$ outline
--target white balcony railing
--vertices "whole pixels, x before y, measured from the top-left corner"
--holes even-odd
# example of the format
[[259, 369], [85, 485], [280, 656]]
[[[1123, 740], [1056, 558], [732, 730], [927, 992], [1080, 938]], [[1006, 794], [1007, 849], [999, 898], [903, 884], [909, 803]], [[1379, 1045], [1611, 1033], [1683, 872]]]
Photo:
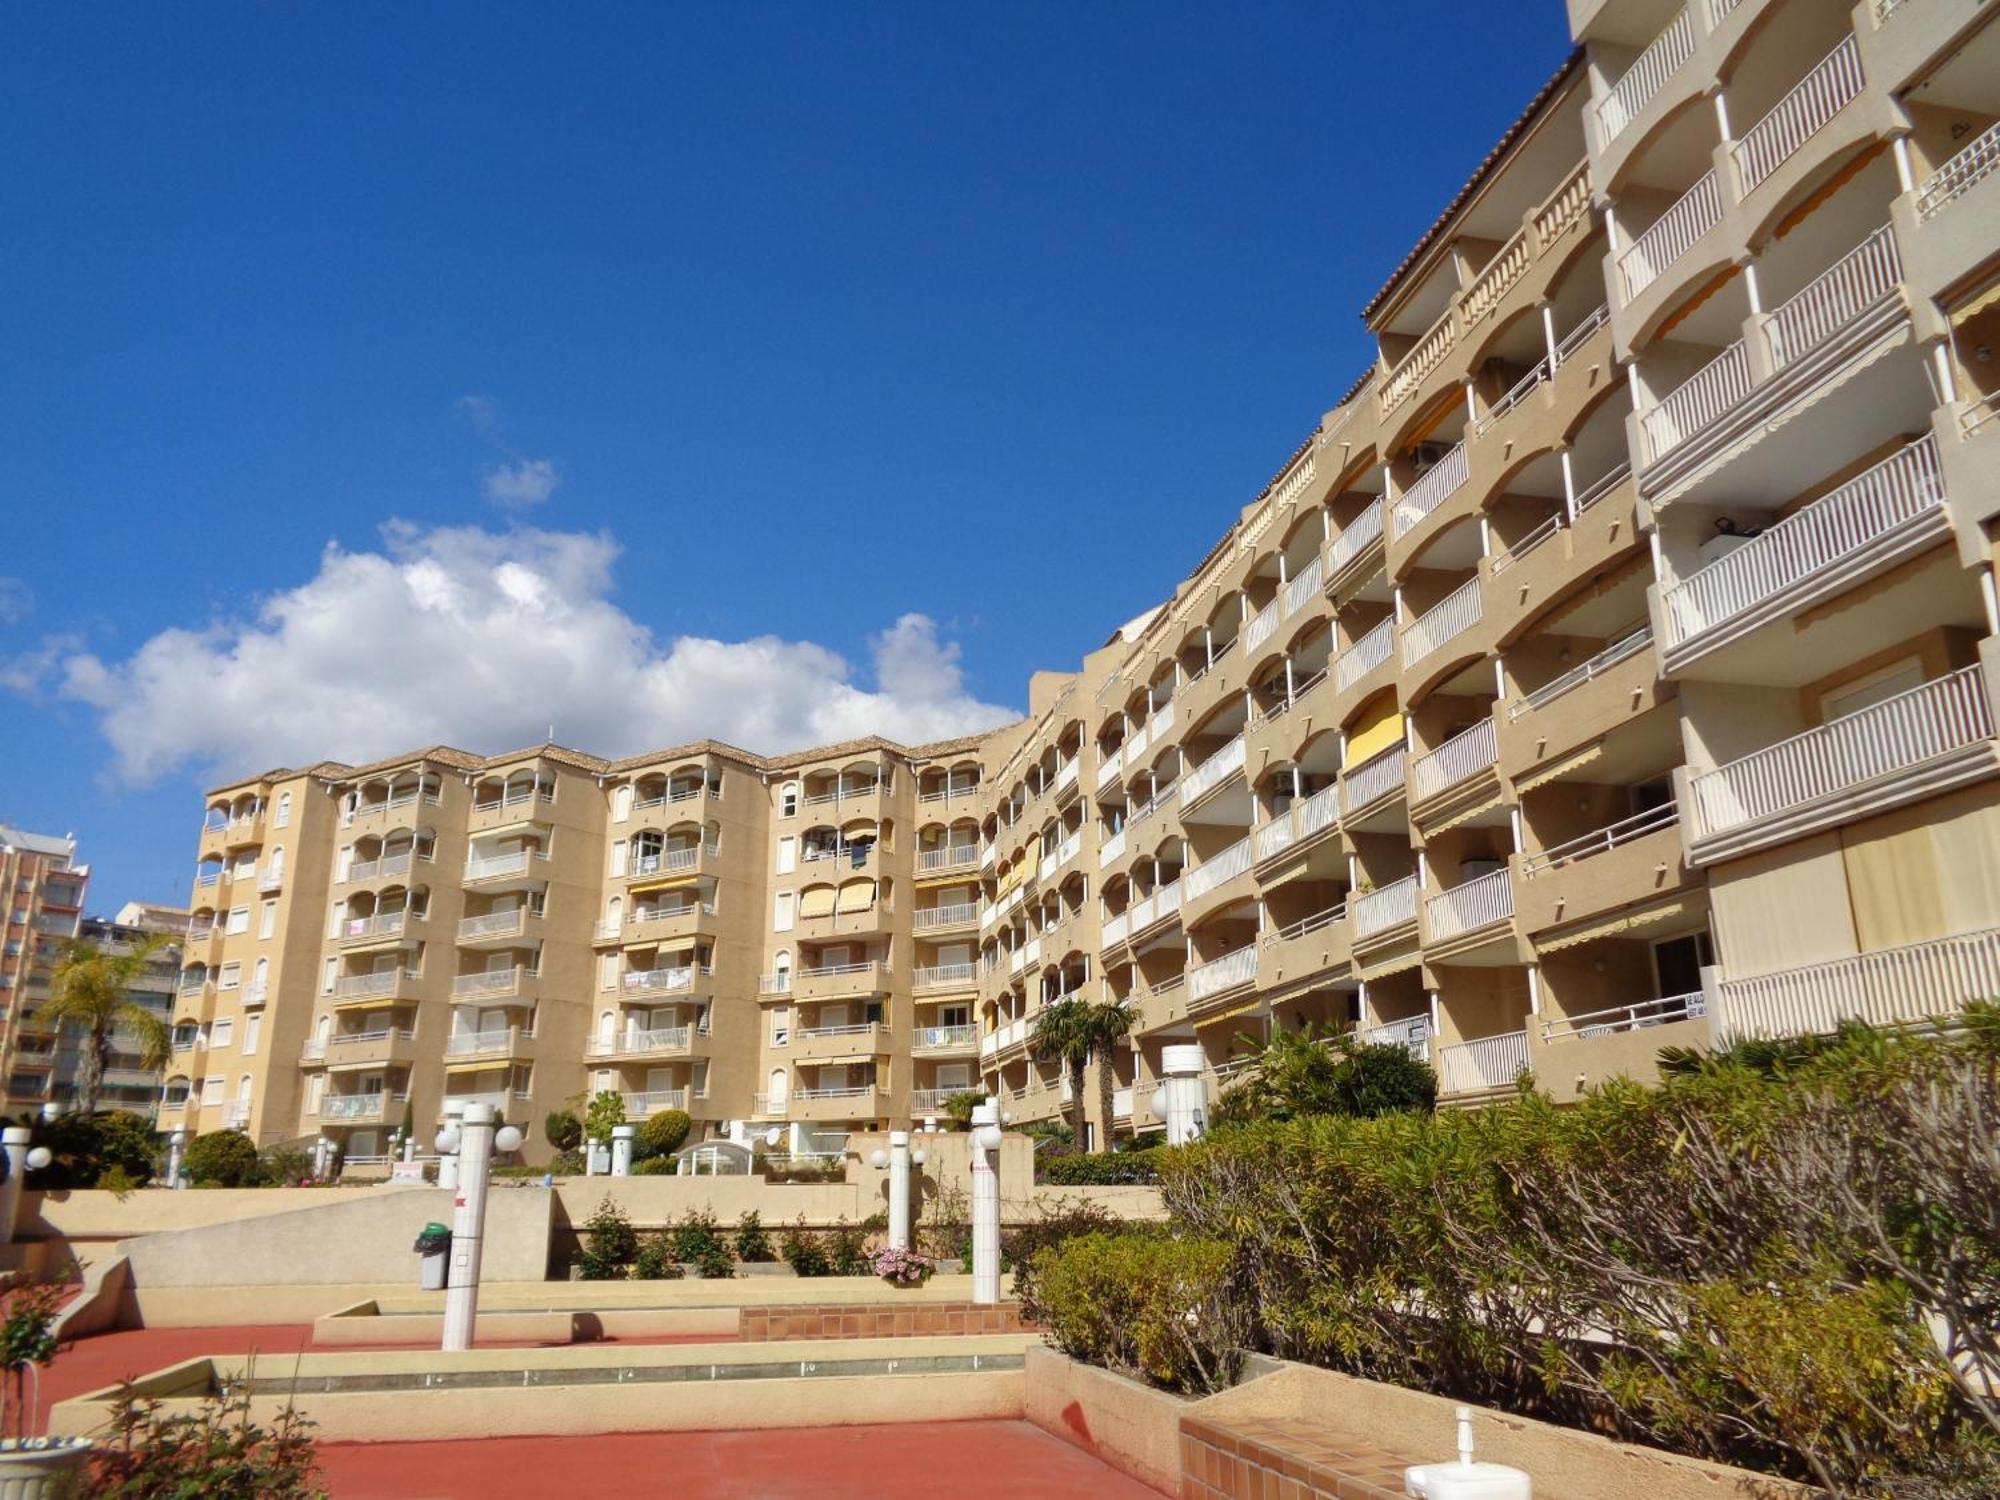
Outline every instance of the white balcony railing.
[[1715, 171], [1709, 170], [1619, 255], [1618, 264], [1628, 304], [1646, 290], [1722, 219], [1722, 195]]
[[1184, 884], [1188, 900], [1199, 899], [1249, 871], [1253, 862], [1253, 841], [1246, 837], [1218, 853], [1186, 874]]
[[1521, 1031], [1439, 1047], [1439, 1085], [1441, 1094], [1484, 1092], [1511, 1087], [1520, 1073], [1528, 1066], [1527, 1032]]
[[349, 882], [359, 882], [379, 878], [399, 876], [408, 874], [412, 864], [412, 854], [407, 851], [366, 861], [358, 861], [351, 864], [345, 878]]
[[394, 994], [403, 983], [416, 979], [414, 971], [390, 970], [337, 978], [334, 988], [335, 998], [343, 1000], [372, 998]]
[[1609, 144], [1627, 128], [1694, 52], [1695, 36], [1691, 11], [1684, 7], [1620, 76], [1597, 105], [1601, 144]]
[[1380, 383], [1380, 411], [1386, 417], [1417, 391], [1430, 374], [1435, 371], [1455, 344], [1458, 328], [1457, 309], [1453, 307], [1447, 309], [1437, 322], [1396, 365]]
[[1130, 927], [1131, 913], [1128, 911], [1106, 918], [1101, 925], [1101, 939], [1104, 945], [1108, 947], [1124, 940]]
[[477, 997], [517, 993], [528, 970], [517, 964], [508, 968], [457, 975], [453, 980], [452, 991], [454, 998]]
[[1365, 939], [1394, 929], [1415, 920], [1418, 885], [1415, 875], [1411, 875], [1384, 887], [1355, 896], [1350, 903], [1354, 916], [1357, 937]]
[[1577, 1015], [1548, 1018], [1540, 1024], [1544, 1042], [1578, 1039], [1585, 1040], [1702, 1017], [1706, 1014], [1706, 995], [1700, 991], [1685, 993]]
[[447, 1037], [445, 1055], [451, 1057], [506, 1056], [516, 1051], [519, 1039], [533, 1039], [533, 1030], [522, 1028], [459, 1031]]
[[916, 989], [966, 986], [975, 982], [975, 965], [969, 962], [916, 967], [913, 971], [912, 982]]
[[1096, 788], [1101, 789], [1116, 780], [1121, 773], [1126, 746], [1122, 744], [1116, 749], [1100, 755], [1095, 782]]
[[686, 1110], [689, 1090], [683, 1088], [626, 1093], [621, 1095], [627, 1119], [644, 1119], [654, 1114], [670, 1110]]
[[1254, 651], [1274, 634], [1280, 622], [1280, 600], [1275, 597], [1245, 624], [1243, 635], [1246, 651]]
[[1721, 417], [1750, 393], [1753, 383], [1748, 351], [1739, 339], [1644, 414], [1641, 422], [1649, 459], [1657, 460]]
[[359, 1120], [377, 1118], [383, 1114], [385, 1106], [385, 1095], [379, 1092], [367, 1094], [338, 1094], [326, 1095], [321, 1098], [318, 1111], [319, 1117], [326, 1120]]
[[1394, 536], [1399, 540], [1467, 482], [1469, 475], [1469, 460], [1465, 445], [1463, 441], [1455, 446], [1410, 486], [1397, 501], [1395, 509]]
[[1344, 777], [1344, 808], [1350, 814], [1403, 787], [1405, 776], [1406, 747], [1398, 742], [1347, 772]]
[[1323, 590], [1324, 566], [1321, 555], [1315, 554], [1305, 568], [1287, 582], [1280, 598], [1283, 616], [1289, 618]]
[[526, 849], [501, 854], [468, 858], [464, 870], [464, 880], [471, 881], [506, 877], [523, 873], [528, 869], [531, 855]]
[[1927, 221], [2000, 167], [2000, 123], [1985, 131], [1940, 167], [1919, 189], [1915, 202], [1919, 221]]
[[1993, 722], [1979, 667], [1962, 669], [1795, 736], [1695, 778], [1692, 784], [1696, 840], [1708, 838], [1924, 763], [1994, 736]]
[[1494, 720], [1489, 716], [1414, 761], [1411, 768], [1416, 797], [1421, 800], [1434, 796], [1476, 775], [1497, 762], [1497, 728]]
[[1717, 1029], [1727, 1039], [1749, 1036], [1784, 1037], [1831, 1033], [1844, 1021], [1859, 1020], [1878, 1025], [1894, 1025], [1959, 1014], [1970, 1003], [2000, 996], [2000, 928], [1989, 928], [1747, 978], [1722, 981], [1717, 996]]
[[1515, 721], [1561, 698], [1601, 676], [1613, 667], [1644, 650], [1652, 641], [1651, 625], [1642, 625], [1607, 646], [1585, 661], [1509, 705], [1509, 721]]
[[918, 851], [918, 868], [923, 871], [932, 872], [975, 867], [979, 862], [979, 849], [977, 843], [962, 843]]
[[914, 1053], [967, 1051], [975, 1047], [978, 1039], [975, 1026], [970, 1025], [955, 1025], [951, 1026], [918, 1027], [912, 1035], [912, 1049]]
[[408, 914], [404, 910], [365, 917], [345, 919], [340, 925], [341, 941], [360, 941], [400, 935], [405, 930]]
[[1678, 804], [1670, 801], [1524, 859], [1521, 867], [1525, 876], [1560, 868], [1585, 858], [1612, 850], [1634, 840], [1678, 824]]
[[1509, 870], [1502, 868], [1426, 898], [1425, 909], [1429, 937], [1433, 941], [1446, 941], [1511, 918], [1514, 912], [1513, 890]]
[[1127, 913], [1130, 921], [1129, 931], [1135, 935], [1154, 924], [1176, 915], [1180, 909], [1182, 900], [1182, 881], [1176, 879], [1134, 904]]
[[1112, 1115], [1114, 1120], [1131, 1120], [1133, 1111], [1135, 1089], [1129, 1085], [1113, 1089]]
[[1245, 760], [1245, 744], [1243, 736], [1239, 734], [1185, 776], [1181, 783], [1181, 805], [1190, 805], [1223, 783], [1229, 776], [1243, 768]]
[[689, 1048], [693, 1031], [688, 1025], [662, 1028], [634, 1029], [615, 1034], [610, 1039], [594, 1038], [588, 1051], [593, 1056], [668, 1054], [684, 1052]]
[[1858, 39], [1851, 32], [1732, 147], [1745, 197], [1770, 176], [1862, 91], [1864, 83]]
[[1100, 869], [1108, 867], [1124, 855], [1127, 845], [1127, 833], [1123, 827], [1116, 832], [1101, 841], [1098, 862]]
[[1239, 986], [1253, 982], [1257, 972], [1257, 949], [1253, 944], [1192, 968], [1188, 974], [1188, 986], [1192, 1001], [1199, 1002]]
[[1378, 499], [1361, 512], [1330, 544], [1327, 553], [1327, 572], [1329, 576], [1337, 574], [1357, 557], [1370, 544], [1382, 537], [1384, 502]]
[[1662, 603], [1669, 647], [1678, 647], [1927, 516], [1943, 513], [1945, 498], [1935, 438], [1923, 437], [1664, 591]]
[[1781, 368], [1813, 350], [1871, 306], [1895, 292], [1901, 280], [1900, 262], [1892, 232], [1887, 225], [1870, 234], [1860, 245], [1773, 312], [1765, 328], [1775, 368]]
[[1405, 667], [1419, 662], [1478, 623], [1482, 617], [1482, 597], [1479, 577], [1475, 575], [1405, 627], [1402, 636], [1402, 660]]
[[514, 935], [524, 930], [527, 912], [524, 906], [463, 918], [458, 925], [458, 938], [467, 941]]
[[706, 967], [689, 964], [661, 968], [630, 970], [620, 976], [620, 987], [628, 992], [661, 993], [689, 992], [693, 990], [697, 974], [706, 975], [712, 971]]
[[1394, 647], [1394, 619], [1386, 618], [1360, 638], [1337, 658], [1335, 669], [1336, 689], [1344, 692], [1389, 659]]
[[917, 931], [974, 923], [978, 917], [978, 906], [973, 903], [958, 903], [918, 909], [914, 914], [914, 926]]
[[1391, 1045], [1403, 1047], [1419, 1060], [1428, 1060], [1432, 1033], [1431, 1023], [1427, 1016], [1419, 1016], [1356, 1030], [1356, 1040], [1363, 1045]]

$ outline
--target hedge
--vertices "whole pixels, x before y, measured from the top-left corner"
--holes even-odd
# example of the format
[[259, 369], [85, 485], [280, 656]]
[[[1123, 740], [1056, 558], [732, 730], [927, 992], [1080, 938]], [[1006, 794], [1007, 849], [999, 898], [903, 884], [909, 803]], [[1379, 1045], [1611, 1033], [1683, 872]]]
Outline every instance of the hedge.
[[1113, 1152], [1077, 1154], [1052, 1158], [1043, 1165], [1040, 1174], [1042, 1180], [1050, 1184], [1066, 1186], [1093, 1186], [1151, 1184], [1159, 1181], [1159, 1153], [1155, 1148], [1146, 1147]]

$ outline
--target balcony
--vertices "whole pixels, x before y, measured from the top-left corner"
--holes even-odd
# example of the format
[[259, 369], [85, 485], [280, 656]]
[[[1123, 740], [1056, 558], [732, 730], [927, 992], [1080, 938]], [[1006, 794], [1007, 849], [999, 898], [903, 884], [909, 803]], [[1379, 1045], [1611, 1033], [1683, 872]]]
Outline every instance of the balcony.
[[[322, 1097], [318, 1109], [318, 1117], [323, 1121], [351, 1124], [380, 1122], [384, 1117], [390, 1099], [383, 1092], [363, 1094], [329, 1094]], [[408, 1096], [399, 1096], [396, 1102], [401, 1103]]]
[[795, 1059], [802, 1062], [830, 1062], [866, 1060], [886, 1054], [891, 1049], [888, 1030], [877, 1022], [796, 1028], [791, 1035], [791, 1051]]
[[622, 1093], [621, 1098], [627, 1120], [636, 1121], [670, 1110], [687, 1111], [690, 1091], [684, 1088]]
[[1919, 222], [1928, 222], [2000, 168], [2000, 123], [1984, 132], [1945, 163], [1917, 191], [1915, 206]]
[[1326, 582], [1331, 585], [1375, 543], [1381, 542], [1383, 535], [1384, 501], [1378, 499], [1365, 509], [1327, 545], [1325, 572]]
[[1180, 784], [1180, 801], [1183, 808], [1191, 806], [1221, 786], [1232, 776], [1244, 770], [1245, 746], [1243, 736], [1239, 734], [1184, 777]]
[[1722, 194], [1716, 173], [1712, 169], [1698, 180], [1618, 256], [1617, 262], [1627, 304], [1631, 303], [1659, 279], [1706, 234], [1722, 221]]
[[1439, 1091], [1441, 1096], [1488, 1094], [1512, 1090], [1520, 1073], [1530, 1065], [1526, 1029], [1477, 1040], [1443, 1045], [1438, 1048]]
[[1692, 854], [1696, 864], [1706, 864], [1881, 810], [1992, 774], [2000, 765], [1994, 758], [1992, 713], [1980, 669], [1969, 666], [1693, 778], [1690, 787], [1693, 816]]
[[1128, 911], [1130, 936], [1135, 939], [1151, 928], [1177, 917], [1182, 905], [1182, 880], [1176, 879], [1131, 906]]
[[[711, 842], [705, 844], [666, 848], [656, 852], [636, 854], [630, 859], [627, 878], [639, 878], [692, 871], [696, 869], [703, 855], [714, 856], [719, 853], [719, 843]], [[804, 856], [809, 860], [817, 857], [815, 853], [809, 853]]]
[[1418, 1016], [1357, 1029], [1354, 1035], [1358, 1044], [1366, 1046], [1401, 1046], [1419, 1061], [1429, 1061], [1433, 1031], [1429, 1016]]
[[[455, 1108], [460, 1112], [470, 1105], [481, 1104], [493, 1110], [497, 1119], [507, 1119], [510, 1111], [519, 1108], [524, 1111], [533, 1103], [529, 1091], [504, 1088], [463, 1092], [449, 1092], [440, 1101], [438, 1118], [441, 1122], [452, 1117], [451, 1111]], [[514, 1117], [518, 1120], [523, 1117], [518, 1114]]]
[[1850, 33], [1732, 147], [1740, 184], [1740, 196], [1746, 198], [1862, 92], [1864, 82], [1857, 38]]
[[519, 995], [527, 979], [538, 977], [537, 972], [522, 965], [516, 965], [506, 969], [483, 971], [454, 976], [451, 993], [454, 1000], [489, 1000]]
[[401, 996], [416, 984], [420, 977], [416, 971], [401, 968], [356, 975], [343, 976], [336, 979], [333, 994], [337, 1005], [366, 1001], [379, 1001]]
[[544, 852], [523, 849], [494, 855], [468, 857], [464, 868], [463, 882], [468, 885], [495, 885], [504, 881], [516, 881], [532, 877], [533, 867], [547, 863], [548, 855]]
[[1386, 419], [1420, 389], [1431, 374], [1439, 368], [1455, 345], [1459, 328], [1458, 308], [1449, 306], [1438, 320], [1386, 374], [1381, 382], [1378, 399], [1380, 415]]
[[976, 987], [977, 981], [975, 964], [969, 962], [918, 967], [912, 973], [913, 992], [966, 990]]
[[1420, 524], [1423, 519], [1466, 484], [1470, 472], [1466, 445], [1461, 441], [1411, 485], [1396, 503], [1394, 515], [1394, 539], [1399, 541]]
[[879, 1118], [884, 1112], [884, 1101], [879, 1089], [872, 1085], [827, 1088], [805, 1087], [794, 1089], [785, 1100], [769, 1100], [759, 1096], [766, 1106], [761, 1112], [798, 1120], [843, 1122]]
[[910, 1096], [910, 1109], [912, 1116], [918, 1119], [943, 1117], [946, 1113], [948, 1101], [956, 1096], [969, 1093], [984, 1095], [974, 1083], [969, 1082], [963, 1086], [955, 1087], [912, 1089]]
[[1696, 991], [1577, 1015], [1551, 1017], [1541, 1022], [1541, 1039], [1544, 1044], [1580, 1040], [1590, 1040], [1658, 1027], [1683, 1021], [1703, 1019], [1706, 1015], [1706, 998], [1704, 992]]
[[1343, 774], [1343, 803], [1346, 814], [1351, 818], [1358, 812], [1403, 789], [1405, 785], [1406, 748], [1400, 741]]
[[1725, 1042], [1747, 1037], [1779, 1038], [1833, 1033], [1843, 1021], [1858, 1020], [1879, 1026], [1893, 1026], [1961, 1014], [1968, 1004], [2000, 996], [2000, 928], [1988, 928], [1752, 977], [1721, 981], [1716, 998], [1717, 1032]]
[[1690, 879], [1680, 842], [1678, 805], [1668, 802], [1520, 860], [1516, 896], [1518, 922], [1523, 932], [1534, 933], [1571, 925], [1654, 900], [1686, 887]]
[[980, 865], [980, 847], [975, 843], [964, 843], [917, 851], [917, 875], [921, 878], [971, 871]]
[[1394, 645], [1394, 617], [1386, 618], [1338, 656], [1335, 665], [1336, 690], [1344, 693], [1361, 681], [1374, 670], [1390, 660]]
[[528, 1051], [523, 1044], [533, 1041], [535, 1033], [532, 1028], [514, 1026], [504, 1029], [476, 1030], [455, 1032], [447, 1037], [444, 1053], [447, 1060], [488, 1059], [502, 1060], [525, 1057]]
[[1125, 854], [1127, 846], [1127, 831], [1122, 827], [1117, 832], [1102, 840], [1099, 853], [1099, 869], [1108, 868]]
[[593, 1059], [618, 1060], [640, 1060], [656, 1057], [679, 1057], [691, 1054], [694, 1029], [688, 1026], [644, 1029], [633, 1028], [617, 1032], [609, 1039], [593, 1038], [587, 1046], [586, 1055]]
[[889, 965], [883, 961], [863, 962], [798, 969], [793, 976], [793, 993], [801, 1000], [859, 997], [879, 993], [888, 987]]
[[414, 1029], [382, 1026], [352, 1031], [336, 1031], [324, 1040], [308, 1041], [301, 1050], [301, 1062], [308, 1065], [317, 1062], [347, 1066], [384, 1065], [394, 1063], [406, 1063], [414, 1059]]
[[1425, 923], [1429, 945], [1456, 944], [1462, 939], [1499, 924], [1509, 922], [1514, 914], [1513, 888], [1509, 870], [1502, 868], [1425, 898]]
[[1411, 762], [1411, 775], [1416, 802], [1428, 801], [1493, 767], [1498, 757], [1497, 725], [1490, 716], [1449, 739], [1432, 751]]
[[1607, 145], [1617, 138], [1639, 115], [1694, 52], [1696, 43], [1692, 13], [1684, 7], [1623, 73], [1596, 106], [1600, 145]]
[[1253, 840], [1245, 837], [1217, 853], [1187, 872], [1182, 880], [1187, 900], [1190, 904], [1207, 896], [1239, 877], [1248, 873], [1253, 864]]
[[975, 925], [978, 920], [979, 911], [976, 903], [959, 903], [918, 909], [913, 914], [913, 927], [916, 932], [931, 932]]
[[657, 968], [628, 970], [619, 977], [618, 989], [626, 995], [642, 998], [668, 994], [691, 994], [696, 990], [698, 978], [706, 978], [712, 974], [712, 967], [690, 964]]
[[1268, 992], [1299, 983], [1346, 966], [1349, 957], [1351, 929], [1348, 904], [1343, 902], [1295, 923], [1266, 933], [1262, 939], [1258, 975], [1259, 988]]
[[995, 1057], [1017, 1046], [1024, 1045], [1029, 1035], [1029, 1020], [1024, 1016], [999, 1025], [980, 1040], [980, 1053], [983, 1059]]
[[349, 918], [340, 923], [339, 940], [342, 945], [372, 943], [402, 938], [409, 923], [409, 912], [397, 911], [363, 918]]
[[529, 913], [525, 907], [516, 908], [463, 918], [455, 929], [459, 946], [476, 947], [518, 939], [525, 934]]
[[913, 1056], [951, 1056], [972, 1054], [978, 1050], [979, 1041], [975, 1027], [970, 1025], [918, 1027], [912, 1035], [911, 1052]]
[[365, 861], [356, 861], [350, 864], [343, 879], [343, 883], [361, 883], [377, 879], [407, 877], [411, 871], [413, 856], [411, 852], [405, 851], [397, 854], [388, 855]]
[[598, 941], [615, 940], [629, 947], [644, 947], [666, 941], [693, 936], [708, 929], [708, 920], [717, 914], [716, 903], [690, 901], [676, 906], [635, 907], [624, 921], [597, 924], [596, 935]]
[[1404, 668], [1408, 668], [1432, 655], [1479, 623], [1482, 617], [1482, 598], [1479, 578], [1476, 574], [1404, 628], [1401, 643], [1401, 657]]
[[1326, 830], [1337, 828], [1339, 788], [1337, 782], [1297, 802], [1255, 831], [1253, 836], [1254, 862], [1259, 865], [1307, 842]]
[[1255, 983], [1258, 970], [1258, 947], [1251, 945], [1189, 969], [1187, 979], [1191, 1004], [1198, 1006], [1232, 991]]
[[1415, 922], [1417, 910], [1418, 884], [1416, 876], [1411, 875], [1378, 889], [1361, 893], [1352, 898], [1350, 905], [1354, 915], [1356, 945], [1385, 939]]

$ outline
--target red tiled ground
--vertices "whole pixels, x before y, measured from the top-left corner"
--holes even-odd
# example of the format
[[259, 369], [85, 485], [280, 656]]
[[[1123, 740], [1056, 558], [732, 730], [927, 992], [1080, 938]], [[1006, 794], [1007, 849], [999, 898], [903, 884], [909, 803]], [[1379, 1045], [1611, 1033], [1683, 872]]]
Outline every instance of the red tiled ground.
[[957, 1491], [1026, 1500], [1160, 1500], [1154, 1491], [1024, 1422], [970, 1422], [769, 1431], [617, 1435], [569, 1439], [499, 1438], [472, 1442], [322, 1445], [323, 1474], [334, 1500], [521, 1500], [568, 1494], [672, 1500], [934, 1500]]

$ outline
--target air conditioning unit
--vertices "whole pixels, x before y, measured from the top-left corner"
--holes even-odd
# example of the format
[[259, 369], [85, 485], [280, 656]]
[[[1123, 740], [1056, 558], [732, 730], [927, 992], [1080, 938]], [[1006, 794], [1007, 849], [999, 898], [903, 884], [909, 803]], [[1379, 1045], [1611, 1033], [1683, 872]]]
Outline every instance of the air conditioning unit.
[[1416, 445], [1411, 452], [1411, 462], [1419, 476], [1442, 461], [1451, 450], [1449, 445], [1432, 442], [1423, 442]]

